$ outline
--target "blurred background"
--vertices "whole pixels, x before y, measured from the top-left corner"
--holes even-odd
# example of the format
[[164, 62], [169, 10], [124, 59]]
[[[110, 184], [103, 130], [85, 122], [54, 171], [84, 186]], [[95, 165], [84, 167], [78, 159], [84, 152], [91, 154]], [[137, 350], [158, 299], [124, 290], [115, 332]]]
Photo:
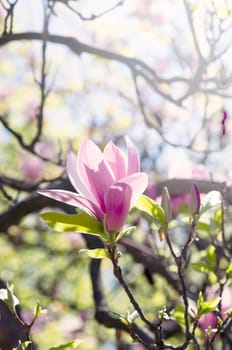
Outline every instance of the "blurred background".
[[[158, 182], [183, 177], [183, 188], [179, 188], [173, 203], [177, 212], [186, 200], [177, 196], [186, 193], [185, 180], [196, 179], [231, 186], [232, 174], [231, 145], [232, 121], [231, 117], [232, 77], [231, 62], [232, 2], [224, 0], [113, 0], [102, 1], [84, 0], [0, 0], [0, 242], [0, 279], [13, 283], [22, 308], [22, 316], [28, 321], [38, 298], [42, 306], [48, 309], [48, 314], [36, 322], [32, 330], [32, 336], [39, 349], [44, 350], [70, 339], [82, 338], [86, 341], [83, 349], [115, 349], [115, 331], [99, 325], [94, 319], [94, 303], [89, 272], [89, 259], [77, 252], [86, 245], [82, 235], [75, 233], [62, 234], [49, 231], [38, 216], [38, 212], [48, 206], [32, 200], [38, 187], [52, 186], [65, 177], [65, 161], [68, 150], [72, 148], [77, 151], [81, 141], [87, 137], [93, 139], [101, 148], [111, 139], [123, 149], [125, 134], [130, 137], [140, 153], [142, 169], [150, 174], [150, 195], [155, 198], [159, 195]], [[177, 291], [160, 275], [156, 276], [155, 289], [153, 284], [144, 285], [143, 265], [135, 264], [130, 255], [125, 255], [123, 263], [129, 282], [139, 294], [139, 299], [149, 313], [151, 299], [156, 309], [177, 299]], [[126, 298], [112, 277], [110, 262], [103, 261], [105, 295], [112, 309], [122, 312], [128, 307]], [[135, 239], [142, 243], [147, 229], [142, 226], [136, 232]], [[141, 349], [134, 344], [133, 349]]]

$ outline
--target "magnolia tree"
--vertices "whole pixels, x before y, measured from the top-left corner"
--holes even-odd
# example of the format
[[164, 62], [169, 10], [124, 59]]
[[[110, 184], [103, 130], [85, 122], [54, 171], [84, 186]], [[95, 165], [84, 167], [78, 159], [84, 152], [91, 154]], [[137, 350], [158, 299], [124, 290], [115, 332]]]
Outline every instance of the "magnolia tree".
[[230, 349], [232, 342], [232, 281], [231, 202], [231, 122], [230, 118], [231, 76], [230, 72], [232, 8], [228, 1], [195, 1], [185, 0], [109, 1], [98, 4], [93, 1], [61, 0], [28, 1], [24, 0], [0, 0], [0, 50], [1, 54], [0, 117], [1, 152], [0, 159], [0, 231], [1, 235], [0, 288], [0, 349], [178, 349]]

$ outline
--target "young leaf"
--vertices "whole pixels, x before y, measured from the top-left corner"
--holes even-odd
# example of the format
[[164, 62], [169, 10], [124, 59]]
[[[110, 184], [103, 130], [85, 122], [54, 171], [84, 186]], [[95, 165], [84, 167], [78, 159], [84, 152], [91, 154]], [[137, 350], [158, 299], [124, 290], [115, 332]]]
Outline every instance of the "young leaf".
[[165, 217], [165, 214], [163, 209], [160, 205], [150, 198], [145, 195], [143, 195], [139, 197], [135, 204], [135, 207], [141, 211], [146, 213], [147, 214], [152, 218], [157, 225], [162, 227], [165, 232], [167, 228]]
[[19, 304], [19, 300], [18, 299], [13, 293], [13, 285], [7, 285], [7, 288], [5, 289], [0, 289], [0, 300], [2, 300], [9, 308], [12, 312], [15, 312], [15, 306]]
[[94, 249], [82, 249], [78, 252], [82, 253], [86, 253], [90, 258], [99, 259], [107, 258], [109, 257], [108, 254], [107, 250], [103, 248], [98, 248]]
[[[20, 346], [20, 349], [25, 350], [27, 350], [29, 345], [31, 344], [31, 341], [24, 341], [23, 344], [20, 340], [18, 345]], [[18, 349], [17, 347], [16, 349]]]
[[132, 324], [135, 320], [139, 318], [139, 315], [137, 311], [136, 310], [131, 313], [128, 313], [126, 317], [129, 324]]
[[220, 297], [217, 297], [213, 299], [206, 301], [203, 298], [202, 292], [199, 293], [198, 306], [198, 317], [204, 315], [202, 314], [207, 314], [207, 313], [216, 311], [218, 305], [221, 299]]
[[64, 344], [49, 348], [48, 350], [76, 350], [78, 346], [82, 343], [82, 340], [74, 340], [70, 341], [68, 343]]
[[200, 212], [200, 216], [201, 215], [210, 209], [216, 206], [221, 204], [222, 199], [221, 197], [221, 193], [218, 191], [212, 191], [208, 193], [202, 202], [203, 202], [202, 205]]
[[33, 318], [35, 321], [38, 317], [47, 313], [47, 310], [46, 309], [42, 309], [42, 308], [39, 301], [37, 301], [37, 303], [34, 308], [33, 317]]
[[130, 226], [128, 227], [127, 227], [119, 233], [117, 237], [116, 238], [116, 242], [120, 241], [121, 239], [127, 235], [132, 233], [134, 230], [135, 232], [136, 226]]
[[123, 323], [127, 325], [128, 325], [128, 321], [126, 316], [122, 314], [120, 314], [116, 312], [109, 312], [109, 315], [113, 318], [119, 320]]
[[79, 214], [70, 215], [56, 212], [47, 212], [40, 215], [45, 222], [46, 222], [48, 226], [59, 232], [68, 232], [72, 231], [91, 234], [96, 235], [101, 237], [104, 235], [104, 231], [102, 223], [90, 215], [83, 212]]

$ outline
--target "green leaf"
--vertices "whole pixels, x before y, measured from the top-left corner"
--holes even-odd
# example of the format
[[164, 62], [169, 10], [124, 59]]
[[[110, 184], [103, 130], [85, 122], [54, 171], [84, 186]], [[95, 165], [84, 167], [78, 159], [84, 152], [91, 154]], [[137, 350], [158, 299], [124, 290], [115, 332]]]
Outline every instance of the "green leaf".
[[203, 262], [198, 262], [196, 263], [192, 263], [191, 265], [194, 270], [200, 272], [204, 273], [208, 273], [210, 270], [210, 266], [207, 264]]
[[201, 215], [210, 209], [216, 206], [221, 204], [222, 201], [221, 194], [219, 191], [212, 191], [208, 193], [202, 202], [203, 202], [202, 205], [200, 212], [200, 216]]
[[220, 297], [217, 297], [213, 299], [206, 301], [204, 301], [203, 297], [202, 292], [199, 293], [198, 306], [198, 317], [202, 316], [203, 314], [207, 314], [207, 313], [216, 311], [218, 305], [221, 299]]
[[208, 278], [211, 285], [213, 285], [218, 281], [218, 277], [217, 276], [214, 272], [210, 271], [208, 274]]
[[136, 226], [130, 226], [128, 227], [127, 227], [119, 233], [117, 237], [116, 238], [116, 242], [120, 241], [121, 239], [127, 235], [131, 234], [134, 230], [135, 232]]
[[52, 347], [47, 350], [73, 350], [77, 349], [77, 348], [82, 342], [82, 340], [72, 340], [67, 343], [53, 347]]
[[220, 209], [216, 210], [213, 217], [214, 221], [216, 227], [220, 229], [221, 228], [222, 220], [222, 208], [218, 208]]
[[136, 208], [145, 213], [149, 215], [154, 221], [157, 225], [162, 227], [165, 232], [167, 229], [166, 221], [165, 218], [165, 214], [163, 208], [156, 202], [150, 198], [145, 195], [143, 195], [139, 197], [140, 198], [136, 201], [135, 206]]
[[177, 304], [174, 309], [173, 312], [173, 316], [174, 318], [180, 326], [185, 327], [185, 310], [184, 305], [180, 304]]
[[82, 253], [86, 253], [90, 258], [98, 259], [109, 258], [109, 256], [107, 250], [103, 248], [97, 248], [95, 249], [82, 249], [78, 252]]
[[96, 219], [92, 216], [88, 214], [83, 212], [79, 214], [70, 215], [56, 212], [47, 212], [40, 215], [47, 224], [49, 226], [55, 230], [59, 232], [68, 232], [72, 231], [84, 233], [91, 234], [102, 237], [104, 234], [103, 224]]
[[216, 262], [216, 250], [215, 246], [211, 245], [209, 247], [208, 245], [207, 252], [207, 257], [210, 269], [213, 270], [215, 268]]
[[232, 258], [226, 270], [226, 274], [230, 276], [231, 274], [232, 276]]
[[197, 230], [204, 231], [208, 233], [212, 232], [211, 231], [211, 228], [209, 224], [204, 222], [198, 221], [197, 223], [197, 227], [196, 225]]

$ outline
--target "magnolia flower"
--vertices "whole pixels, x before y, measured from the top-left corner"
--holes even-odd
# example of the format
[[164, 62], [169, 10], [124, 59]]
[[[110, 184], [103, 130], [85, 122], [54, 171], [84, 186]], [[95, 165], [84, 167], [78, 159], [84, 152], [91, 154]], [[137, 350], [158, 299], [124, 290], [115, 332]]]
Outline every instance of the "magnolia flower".
[[46, 196], [82, 209], [93, 215], [100, 221], [104, 223], [105, 229], [109, 232], [117, 232], [121, 230], [129, 211], [137, 199], [143, 192], [147, 186], [148, 181], [146, 173], [140, 172], [140, 163], [137, 151], [131, 141], [126, 136], [127, 156], [112, 142], [108, 143], [102, 152], [97, 145], [87, 138], [81, 145], [77, 157], [72, 151], [68, 153], [67, 162], [67, 174], [73, 186], [78, 193], [58, 189], [52, 190], [40, 190], [39, 193]]

